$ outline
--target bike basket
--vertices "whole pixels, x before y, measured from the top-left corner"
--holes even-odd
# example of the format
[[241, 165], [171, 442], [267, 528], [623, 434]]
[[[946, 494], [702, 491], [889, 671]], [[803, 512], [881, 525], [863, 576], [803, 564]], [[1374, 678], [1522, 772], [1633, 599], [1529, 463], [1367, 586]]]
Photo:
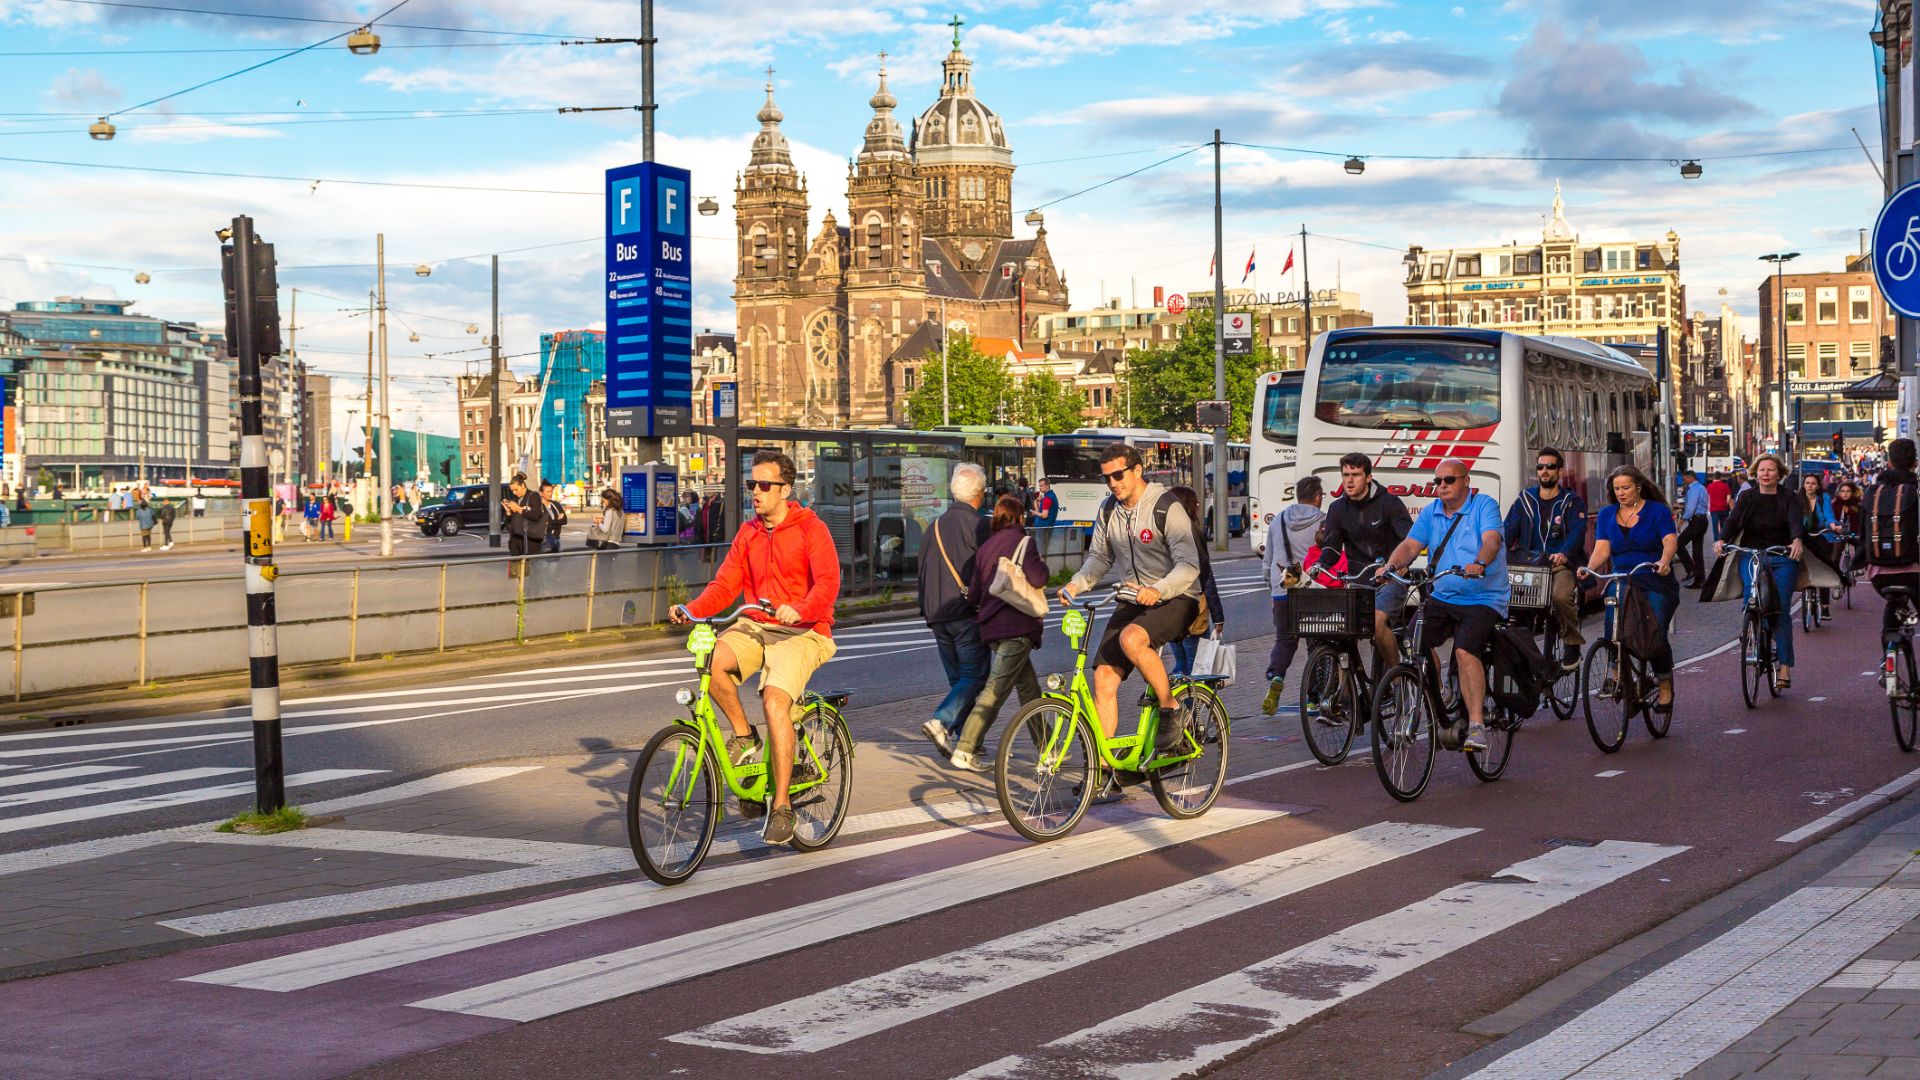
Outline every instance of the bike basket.
[[1290, 631], [1296, 636], [1351, 638], [1363, 638], [1372, 636], [1374, 622], [1375, 588], [1349, 586], [1335, 589], [1306, 589], [1292, 590], [1288, 592]]
[[1533, 610], [1544, 610], [1550, 606], [1552, 571], [1548, 566], [1510, 565], [1507, 570], [1511, 592], [1509, 604], [1510, 609]]

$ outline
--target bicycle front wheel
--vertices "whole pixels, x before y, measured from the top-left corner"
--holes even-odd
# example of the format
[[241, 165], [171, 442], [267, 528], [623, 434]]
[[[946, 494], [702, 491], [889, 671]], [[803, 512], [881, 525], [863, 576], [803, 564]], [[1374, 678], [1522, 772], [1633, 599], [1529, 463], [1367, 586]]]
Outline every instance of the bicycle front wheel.
[[1303, 736], [1310, 751], [1321, 764], [1331, 766], [1340, 764], [1348, 754], [1358, 721], [1359, 697], [1353, 674], [1340, 666], [1341, 650], [1331, 644], [1319, 643], [1309, 651], [1300, 685], [1299, 706]]
[[1483, 782], [1493, 782], [1501, 777], [1510, 759], [1512, 743], [1521, 725], [1521, 721], [1489, 698], [1484, 704], [1486, 751], [1467, 751], [1468, 764], [1475, 776]]
[[723, 794], [712, 747], [703, 754], [700, 734], [677, 724], [655, 734], [639, 755], [630, 781], [626, 810], [630, 846], [642, 871], [661, 885], [675, 885], [689, 878], [704, 860], [716, 833]]
[[1895, 674], [1896, 687], [1890, 698], [1894, 730], [1897, 743], [1903, 751], [1914, 751], [1916, 744], [1916, 728], [1920, 726], [1920, 700], [1916, 700], [1916, 694], [1920, 694], [1920, 677], [1916, 677], [1916, 662], [1910, 639], [1902, 638], [1896, 643]]
[[1617, 752], [1623, 744], [1628, 724], [1635, 710], [1631, 673], [1626, 666], [1628, 662], [1614, 641], [1602, 639], [1589, 646], [1582, 668], [1583, 709], [1590, 736], [1597, 747], [1607, 753]]
[[791, 795], [796, 818], [792, 846], [803, 851], [816, 850], [829, 844], [841, 829], [851, 802], [853, 742], [842, 716], [832, 708], [815, 704], [804, 714], [796, 733], [794, 776], [810, 775], [819, 777], [818, 782]]
[[996, 756], [996, 789], [1003, 814], [1016, 831], [1031, 841], [1043, 842], [1067, 835], [1077, 824], [1091, 802], [1100, 779], [1091, 733], [1070, 702], [1043, 696], [1023, 706], [1006, 726]]
[[1750, 611], [1742, 619], [1739, 645], [1741, 656], [1741, 688], [1746, 708], [1755, 709], [1759, 697], [1760, 683], [1765, 674], [1759, 651], [1764, 631], [1760, 616]]
[[1388, 793], [1403, 803], [1418, 798], [1431, 779], [1437, 744], [1436, 720], [1418, 667], [1403, 664], [1392, 667], [1379, 682], [1373, 695], [1370, 731], [1375, 768]]
[[1555, 716], [1561, 720], [1572, 719], [1580, 698], [1580, 667], [1559, 664], [1559, 642], [1551, 621], [1543, 637], [1543, 654], [1554, 659], [1558, 667], [1558, 673], [1550, 685], [1547, 692], [1548, 702]]
[[1759, 628], [1764, 637], [1759, 643], [1762, 657], [1765, 676], [1764, 680], [1769, 696], [1777, 699], [1780, 695], [1777, 672], [1775, 666], [1779, 659], [1774, 650], [1773, 630], [1775, 626], [1774, 619], [1782, 620], [1781, 624], [1790, 635], [1791, 629], [1790, 614], [1784, 610], [1769, 619], [1763, 621]]
[[1191, 684], [1174, 688], [1175, 699], [1187, 710], [1189, 748], [1198, 747], [1195, 756], [1153, 771], [1149, 779], [1157, 801], [1170, 816], [1183, 819], [1197, 817], [1207, 812], [1223, 790], [1227, 772], [1229, 717], [1223, 703], [1209, 690]]
[[1804, 631], [1811, 631], [1820, 625], [1818, 590], [1810, 588], [1803, 591], [1801, 619]]

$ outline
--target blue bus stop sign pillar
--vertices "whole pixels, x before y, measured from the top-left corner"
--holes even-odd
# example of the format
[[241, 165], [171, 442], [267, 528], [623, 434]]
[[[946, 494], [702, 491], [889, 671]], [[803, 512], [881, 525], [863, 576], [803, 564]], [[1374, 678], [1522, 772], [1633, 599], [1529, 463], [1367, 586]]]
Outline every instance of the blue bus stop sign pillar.
[[689, 172], [649, 161], [606, 171], [607, 226], [606, 249], [606, 432], [609, 437], [657, 439], [691, 434], [692, 379], [691, 287]]

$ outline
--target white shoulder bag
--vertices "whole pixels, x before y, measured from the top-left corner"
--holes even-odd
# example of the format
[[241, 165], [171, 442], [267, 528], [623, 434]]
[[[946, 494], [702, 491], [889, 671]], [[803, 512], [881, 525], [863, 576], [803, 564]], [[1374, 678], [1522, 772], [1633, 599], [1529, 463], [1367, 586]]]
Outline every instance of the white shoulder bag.
[[1022, 613], [1043, 619], [1049, 610], [1049, 602], [1042, 588], [1029, 584], [1024, 567], [1024, 559], [1031, 537], [1023, 537], [1011, 558], [1001, 557], [998, 561], [995, 573], [989, 587], [989, 593]]

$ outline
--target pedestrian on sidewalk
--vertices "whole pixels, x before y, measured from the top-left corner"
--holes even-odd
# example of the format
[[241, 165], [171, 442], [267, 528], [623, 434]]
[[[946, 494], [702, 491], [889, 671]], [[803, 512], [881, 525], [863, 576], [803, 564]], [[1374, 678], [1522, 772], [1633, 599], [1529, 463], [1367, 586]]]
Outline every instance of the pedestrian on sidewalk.
[[301, 530], [304, 542], [315, 542], [319, 537], [320, 522], [322, 516], [321, 501], [318, 497], [308, 496], [303, 507]]
[[953, 502], [933, 523], [921, 540], [918, 579], [920, 613], [932, 632], [951, 689], [921, 730], [945, 754], [952, 754], [963, 720], [971, 711], [988, 675], [988, 658], [976, 624], [977, 609], [970, 586], [975, 555], [991, 523], [978, 512], [984, 501], [986, 475], [978, 465], [966, 463], [955, 466], [949, 484]]
[[173, 546], [173, 528], [177, 517], [178, 509], [175, 501], [170, 499], [163, 499], [158, 509], [157, 513], [163, 536], [162, 550], [170, 550]]
[[1685, 484], [1679, 521], [1678, 544], [1678, 558], [1687, 573], [1687, 579], [1681, 584], [1681, 588], [1696, 590], [1704, 585], [1707, 569], [1704, 559], [1704, 540], [1708, 529], [1711, 501], [1706, 485], [1702, 483], [1696, 470], [1688, 469], [1683, 474]]
[[1048, 480], [1041, 477], [1033, 493], [1028, 519], [1043, 557], [1051, 554], [1051, 542], [1058, 519], [1059, 501]]
[[555, 497], [555, 486], [551, 481], [543, 479], [540, 486], [540, 496], [548, 509], [548, 529], [543, 542], [542, 550], [546, 553], [559, 553], [561, 545], [561, 532], [569, 519], [564, 502]]
[[[1189, 626], [1186, 635], [1168, 642], [1173, 661], [1169, 673], [1176, 676], [1189, 675], [1202, 637], [1211, 632], [1216, 638], [1224, 640], [1224, 609], [1211, 568], [1208, 545], [1203, 541], [1197, 544], [1200, 573], [1199, 582], [1203, 600], [1199, 613]], [[1197, 493], [1191, 487], [1175, 486], [1169, 490], [1187, 512], [1190, 522], [1206, 521]]]
[[319, 539], [323, 541], [335, 539], [334, 524], [338, 512], [333, 499], [327, 496], [317, 496], [315, 500], [319, 505], [318, 521], [319, 533]]
[[1048, 576], [1045, 561], [1022, 525], [1026, 513], [1018, 496], [1005, 494], [996, 501], [988, 537], [975, 553], [971, 592], [978, 600], [978, 634], [991, 659], [986, 681], [969, 714], [950, 760], [955, 768], [982, 773], [992, 772], [992, 765], [981, 756], [982, 743], [1011, 692], [1017, 690], [1022, 705], [1038, 697], [1041, 692], [1030, 654], [1042, 646], [1043, 619], [1013, 606], [990, 591], [1004, 558], [1035, 589], [1044, 589]]
[[586, 543], [588, 548], [596, 550], [616, 549], [624, 535], [624, 513], [619, 493], [610, 487], [600, 492], [600, 511], [590, 525]]
[[502, 499], [501, 511], [506, 516], [510, 555], [522, 557], [538, 552], [544, 546], [548, 519], [546, 505], [537, 492], [530, 490], [525, 473], [515, 473], [510, 482], [507, 496]]
[[204, 518], [207, 507], [207, 499], [203, 493], [196, 489], [191, 500], [191, 515], [196, 518]]
[[1709, 512], [1712, 530], [1712, 539], [1717, 541], [1722, 537], [1727, 516], [1730, 508], [1733, 490], [1725, 473], [1714, 475], [1707, 485]]
[[1263, 564], [1263, 573], [1270, 590], [1275, 639], [1266, 668], [1268, 690], [1262, 702], [1262, 714], [1270, 716], [1275, 714], [1285, 689], [1286, 676], [1297, 650], [1298, 640], [1291, 630], [1288, 588], [1307, 584], [1302, 570], [1317, 554], [1313, 547], [1326, 516], [1321, 507], [1324, 497], [1321, 478], [1307, 475], [1296, 484], [1296, 502], [1277, 515], [1268, 527]]
[[142, 553], [152, 551], [152, 531], [157, 521], [157, 515], [149, 502], [143, 499], [137, 503], [134, 512], [135, 521], [141, 533]]

